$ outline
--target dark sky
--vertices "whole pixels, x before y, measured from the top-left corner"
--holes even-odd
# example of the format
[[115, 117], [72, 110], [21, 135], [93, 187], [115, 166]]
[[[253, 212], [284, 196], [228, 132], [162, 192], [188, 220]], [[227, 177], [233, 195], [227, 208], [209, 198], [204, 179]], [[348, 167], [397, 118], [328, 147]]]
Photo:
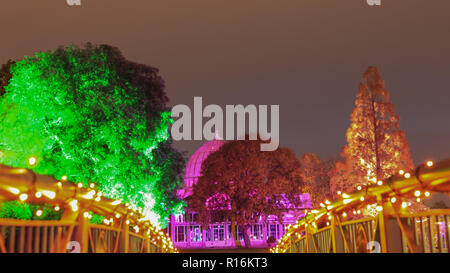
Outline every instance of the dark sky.
[[[171, 104], [193, 104], [193, 96], [202, 96], [205, 104], [280, 104], [280, 131], [281, 145], [293, 148], [298, 155], [307, 152], [314, 152], [325, 158], [337, 155], [345, 141], [345, 136], [359, 83], [367, 66], [374, 65], [380, 69], [411, 146], [413, 158], [416, 163], [429, 159], [439, 160], [450, 157], [450, 0], [382, 0], [382, 7], [369, 7], [364, 0], [131, 0], [82, 0], [81, 7], [69, 7], [64, 0], [31, 1], [27, 0], [0, 0], [0, 63], [39, 51], [55, 49], [58, 45], [81, 44], [88, 42], [110, 44], [119, 47], [128, 59], [157, 67], [166, 81]], [[201, 142], [184, 141], [176, 145], [191, 153]]]

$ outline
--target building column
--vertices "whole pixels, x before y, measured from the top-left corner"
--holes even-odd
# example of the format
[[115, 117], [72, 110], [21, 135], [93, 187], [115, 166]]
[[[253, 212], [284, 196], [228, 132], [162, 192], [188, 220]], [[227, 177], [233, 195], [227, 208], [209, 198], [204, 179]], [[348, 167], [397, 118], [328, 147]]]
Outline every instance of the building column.
[[175, 244], [175, 222], [176, 224], [175, 218], [173, 214], [170, 214], [170, 219], [169, 223], [170, 231], [170, 236], [173, 243]]
[[267, 233], [268, 223], [266, 217], [264, 217], [263, 224], [263, 242], [266, 243], [264, 244], [268, 246], [267, 240], [268, 238]]

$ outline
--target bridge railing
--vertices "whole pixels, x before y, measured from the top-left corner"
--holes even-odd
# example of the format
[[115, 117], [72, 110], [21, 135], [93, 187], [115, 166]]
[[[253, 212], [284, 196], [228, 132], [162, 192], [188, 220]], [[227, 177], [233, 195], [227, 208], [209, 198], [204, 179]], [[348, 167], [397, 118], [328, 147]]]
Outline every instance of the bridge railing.
[[[91, 188], [83, 188], [81, 184], [75, 184], [65, 181], [59, 181], [48, 176], [37, 175], [31, 170], [0, 165], [0, 202], [13, 201], [53, 207], [55, 211], [62, 211], [61, 220], [21, 220], [0, 218], [0, 253], [64, 253], [68, 252], [121, 253], [153, 253], [176, 252], [169, 237], [146, 220], [139, 210], [135, 209], [119, 200], [113, 200], [105, 197], [91, 185]], [[103, 224], [90, 223], [90, 219], [93, 213], [104, 217]]]
[[8, 219], [0, 219], [0, 253], [49, 253], [64, 252], [69, 238], [73, 231], [74, 227], [73, 222], [59, 221], [28, 221]]
[[[424, 196], [429, 197], [433, 193], [443, 193], [448, 195], [450, 191], [450, 159], [436, 164], [421, 165], [416, 170], [415, 177], [408, 174], [394, 178], [383, 185], [369, 188], [352, 194], [342, 194], [342, 199], [333, 203], [323, 204], [321, 209], [310, 211], [306, 217], [291, 227], [272, 252], [309, 253], [352, 253], [377, 252], [448, 253], [450, 242], [450, 209], [430, 209], [418, 212], [409, 213], [410, 200], [416, 199], [418, 204]], [[361, 211], [365, 208], [375, 211], [363, 218]]]

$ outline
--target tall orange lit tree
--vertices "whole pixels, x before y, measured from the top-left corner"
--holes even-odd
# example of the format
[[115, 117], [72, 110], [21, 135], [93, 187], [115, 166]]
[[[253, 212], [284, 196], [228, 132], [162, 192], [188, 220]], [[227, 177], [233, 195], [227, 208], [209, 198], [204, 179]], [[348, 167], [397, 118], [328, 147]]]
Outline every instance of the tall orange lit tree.
[[363, 81], [360, 85], [355, 103], [355, 107], [351, 115], [351, 124], [346, 133], [347, 145], [343, 147], [341, 154], [342, 161], [336, 163], [335, 167], [331, 172], [331, 186], [333, 191], [352, 191], [358, 186], [363, 187], [371, 183], [382, 181], [395, 174], [400, 170], [411, 170], [414, 168], [410, 153], [410, 147], [406, 138], [404, 131], [400, 128], [399, 117], [395, 112], [395, 108], [390, 99], [389, 92], [386, 90], [384, 81], [376, 67], [369, 67], [364, 74]]

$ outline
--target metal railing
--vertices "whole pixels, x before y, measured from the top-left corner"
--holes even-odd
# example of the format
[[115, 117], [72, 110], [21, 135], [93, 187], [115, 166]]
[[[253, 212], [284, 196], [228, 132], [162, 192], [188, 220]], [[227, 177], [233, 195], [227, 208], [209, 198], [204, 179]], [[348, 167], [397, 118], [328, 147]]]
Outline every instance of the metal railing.
[[[94, 253], [162, 253], [177, 252], [170, 239], [166, 234], [152, 225], [143, 216], [138, 210], [134, 209], [118, 200], [107, 199], [92, 188], [85, 189], [78, 185], [65, 181], [58, 181], [51, 177], [39, 175], [27, 169], [9, 167], [0, 165], [0, 202], [15, 201], [46, 206], [50, 205], [62, 211], [61, 220], [21, 220], [0, 218], [0, 253], [65, 253], [69, 252]], [[89, 219], [92, 212], [105, 217], [104, 224], [98, 224], [90, 223]]]
[[[450, 242], [450, 209], [430, 209], [412, 213], [408, 211], [409, 200], [417, 199], [418, 204], [424, 195], [429, 197], [433, 193], [444, 193], [448, 195], [450, 191], [450, 159], [436, 164], [421, 165], [416, 170], [415, 176], [406, 175], [402, 177], [393, 178], [383, 185], [369, 188], [352, 194], [342, 194], [342, 199], [333, 203], [323, 204], [321, 209], [311, 211], [306, 217], [294, 224], [271, 252], [308, 253], [365, 253], [369, 252], [438, 253], [448, 253]], [[371, 207], [375, 210], [374, 215], [363, 217], [359, 210]]]

